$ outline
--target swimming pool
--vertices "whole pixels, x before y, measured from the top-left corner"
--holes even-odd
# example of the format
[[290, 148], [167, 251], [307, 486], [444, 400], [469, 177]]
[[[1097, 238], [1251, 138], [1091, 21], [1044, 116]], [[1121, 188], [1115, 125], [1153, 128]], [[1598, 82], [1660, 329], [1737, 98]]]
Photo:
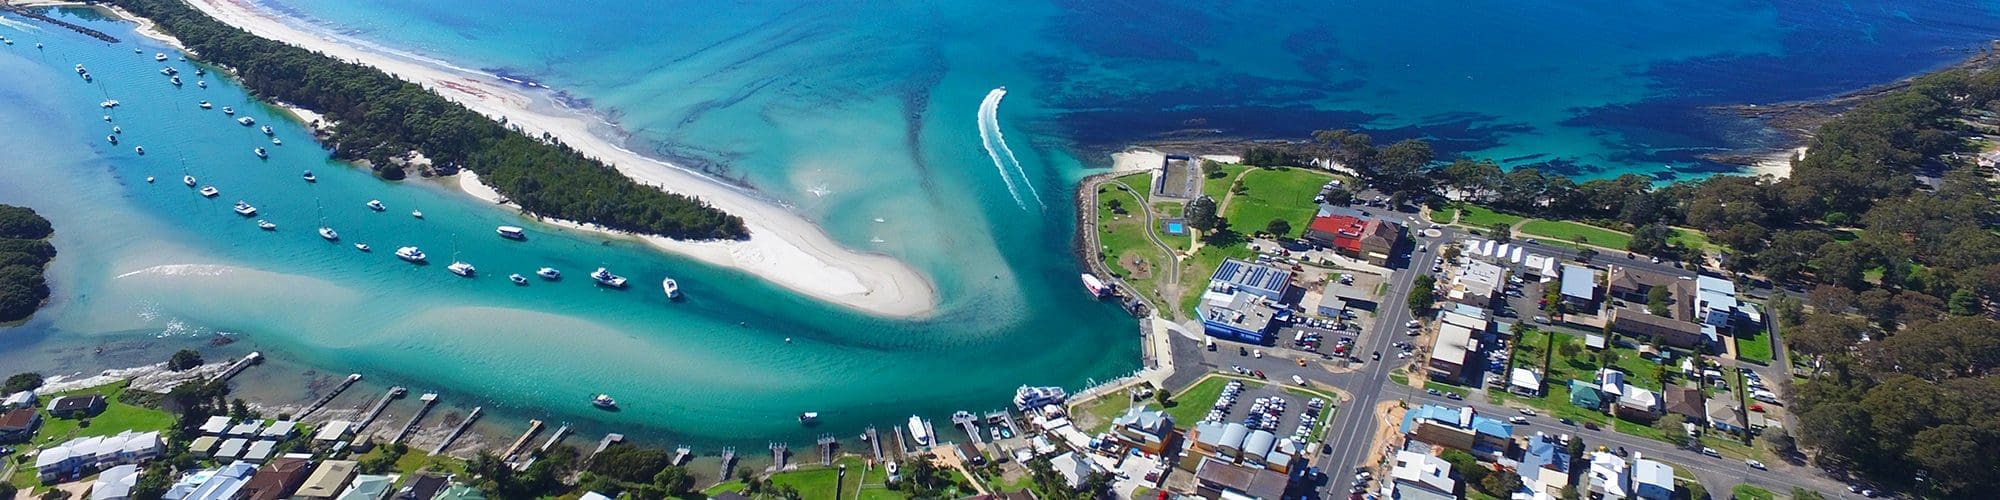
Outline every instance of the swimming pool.
[[1184, 219], [1167, 219], [1161, 221], [1165, 232], [1170, 235], [1184, 235], [1188, 234], [1186, 228]]

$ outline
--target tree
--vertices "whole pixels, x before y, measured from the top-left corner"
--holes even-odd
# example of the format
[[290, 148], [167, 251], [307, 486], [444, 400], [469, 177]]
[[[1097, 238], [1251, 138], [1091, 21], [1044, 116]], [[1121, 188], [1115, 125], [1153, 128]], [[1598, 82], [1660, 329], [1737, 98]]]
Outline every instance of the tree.
[[669, 496], [678, 497], [690, 493], [695, 480], [683, 466], [667, 466], [654, 476], [653, 485], [657, 486]]
[[608, 448], [591, 459], [588, 466], [589, 471], [618, 480], [635, 483], [647, 483], [652, 481], [660, 470], [670, 465], [671, 457], [665, 450], [626, 444], [618, 444]]
[[1511, 242], [1513, 234], [1511, 225], [1506, 223], [1496, 223], [1490, 227], [1487, 236], [1498, 244], [1505, 244]]
[[1264, 230], [1275, 237], [1280, 238], [1288, 236], [1292, 229], [1290, 224], [1283, 219], [1277, 218], [1270, 221]]
[[1428, 274], [1417, 276], [1407, 298], [1407, 304], [1412, 311], [1426, 311], [1435, 304], [1435, 278]]
[[1227, 174], [1220, 163], [1207, 160], [1197, 160], [1200, 164], [1200, 170], [1205, 178], [1219, 178]]
[[1557, 347], [1558, 352], [1565, 357], [1574, 358], [1581, 353], [1583, 347], [1575, 342], [1562, 342]]
[[1589, 262], [1597, 256], [1598, 252], [1594, 248], [1584, 247], [1577, 251], [1576, 260], [1580, 262]]
[[1493, 472], [1480, 464], [1478, 459], [1463, 451], [1454, 449], [1447, 449], [1438, 456], [1452, 465], [1453, 469], [1467, 484], [1483, 484], [1487, 475]]
[[1121, 215], [1126, 213], [1125, 209], [1123, 208], [1121, 200], [1116, 199], [1112, 199], [1107, 202], [1107, 207], [1115, 214], [1119, 214]]
[[1668, 317], [1670, 312], [1668, 301], [1670, 297], [1670, 291], [1667, 286], [1654, 286], [1647, 292], [1647, 306], [1650, 313], [1656, 316]]
[[203, 359], [200, 353], [191, 349], [180, 349], [173, 354], [168, 361], [167, 368], [173, 371], [185, 371], [199, 366], [203, 364]]
[[1203, 196], [1185, 203], [1184, 215], [1187, 220], [1189, 226], [1202, 231], [1211, 231], [1222, 225], [1221, 219], [1218, 215], [1216, 202], [1211, 197]]
[[44, 379], [39, 373], [31, 372], [24, 372], [13, 375], [6, 379], [4, 387], [0, 387], [0, 393], [11, 394], [23, 391], [30, 390], [40, 387], [43, 383]]
[[1523, 487], [1522, 478], [1517, 474], [1510, 471], [1489, 472], [1479, 483], [1481, 490], [1490, 495], [1501, 498], [1507, 498]]
[[1171, 407], [1170, 393], [1166, 388], [1155, 389], [1153, 396], [1156, 402], [1163, 407]]
[[1792, 500], [1824, 500], [1824, 496], [1815, 491], [1809, 490], [1794, 486], [1791, 491], [1791, 496]]

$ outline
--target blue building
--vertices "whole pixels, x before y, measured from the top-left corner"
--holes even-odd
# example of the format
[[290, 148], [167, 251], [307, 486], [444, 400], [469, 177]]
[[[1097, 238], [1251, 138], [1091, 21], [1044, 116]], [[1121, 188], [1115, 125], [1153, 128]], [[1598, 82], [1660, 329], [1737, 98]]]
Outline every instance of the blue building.
[[1282, 301], [1291, 288], [1291, 272], [1268, 265], [1253, 263], [1231, 258], [1220, 264], [1211, 278], [1211, 289], [1225, 286], [1275, 301]]
[[1271, 341], [1269, 333], [1275, 320], [1288, 316], [1288, 311], [1279, 308], [1273, 300], [1260, 295], [1215, 284], [1204, 294], [1198, 311], [1204, 326], [1204, 333], [1213, 337], [1247, 343], [1263, 345]]

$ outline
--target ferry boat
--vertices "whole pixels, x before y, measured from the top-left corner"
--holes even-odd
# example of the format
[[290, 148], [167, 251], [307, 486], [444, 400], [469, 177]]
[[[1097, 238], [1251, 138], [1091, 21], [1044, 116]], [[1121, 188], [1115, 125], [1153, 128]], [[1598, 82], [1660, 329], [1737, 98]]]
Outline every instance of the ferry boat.
[[502, 237], [509, 239], [520, 240], [525, 239], [525, 234], [523, 228], [512, 226], [497, 226], [496, 233]]
[[809, 424], [814, 422], [819, 418], [819, 414], [816, 412], [804, 412], [799, 414], [798, 419], [802, 424]]
[[397, 257], [412, 263], [422, 263], [426, 261], [427, 257], [418, 247], [411, 246], [398, 248], [395, 253]]
[[271, 135], [274, 133], [272, 128], [268, 125], [261, 126], [261, 132], [267, 135]]
[[476, 273], [476, 268], [471, 264], [461, 261], [454, 260], [454, 262], [447, 267], [448, 271], [463, 277], [473, 277]]
[[378, 200], [370, 200], [366, 205], [372, 210], [380, 212], [385, 210], [384, 205]]
[[332, 228], [323, 225], [318, 230], [318, 234], [323, 238], [329, 241], [335, 241], [339, 239], [338, 233]]
[[212, 105], [209, 101], [203, 100], [198, 103], [198, 106], [202, 109], [211, 109]]
[[253, 153], [257, 156], [262, 159], [268, 159], [268, 153], [266, 149], [261, 147], [253, 148]]
[[365, 243], [357, 243], [353, 246], [359, 251], [364, 252], [371, 252], [372, 248]]
[[515, 284], [518, 285], [524, 286], [528, 284], [528, 279], [521, 275], [517, 273], [515, 274], [510, 274], [508, 278]]
[[154, 60], [162, 62], [167, 60], [168, 56], [163, 53], [155, 53]]
[[253, 118], [247, 116], [243, 117], [238, 117], [237, 122], [242, 125], [247, 126], [253, 125], [255, 121]]
[[617, 408], [617, 401], [607, 394], [597, 394], [592, 400], [592, 405], [598, 408], [605, 409], [613, 409]]
[[1018, 388], [1014, 399], [1017, 409], [1025, 411], [1053, 404], [1060, 404], [1066, 401], [1067, 395], [1064, 389], [1055, 386], [1037, 387], [1024, 386]]
[[146, 150], [141, 146], [135, 146], [134, 150], [136, 154], [140, 155], [144, 155]]
[[232, 107], [226, 106], [222, 108], [223, 112], [228, 115], [232, 115], [236, 112]]
[[624, 288], [627, 283], [627, 278], [610, 273], [606, 268], [600, 267], [591, 273], [591, 278], [601, 285], [617, 288]]
[[920, 417], [914, 415], [908, 421], [910, 434], [914, 442], [921, 446], [926, 446], [930, 445], [930, 438], [929, 433]]
[[557, 280], [561, 278], [561, 274], [559, 270], [551, 267], [542, 267], [535, 273], [540, 277], [547, 280]]
[[268, 231], [272, 231], [276, 229], [276, 224], [261, 219], [257, 221], [258, 228]]
[[1112, 288], [1093, 275], [1088, 273], [1080, 274], [1083, 285], [1094, 297], [1102, 298], [1108, 297], [1114, 292]]
[[198, 191], [202, 196], [212, 198], [219, 195], [219, 190], [213, 186], [204, 186]]
[[257, 209], [253, 206], [244, 201], [240, 200], [234, 204], [233, 210], [240, 215], [247, 216], [253, 216], [257, 213]]
[[315, 174], [311, 170], [306, 170], [302, 175], [303, 180], [307, 182], [316, 182], [317, 179]]
[[670, 277], [663, 280], [662, 284], [665, 295], [670, 299], [677, 299], [681, 297], [681, 295], [676, 281]]

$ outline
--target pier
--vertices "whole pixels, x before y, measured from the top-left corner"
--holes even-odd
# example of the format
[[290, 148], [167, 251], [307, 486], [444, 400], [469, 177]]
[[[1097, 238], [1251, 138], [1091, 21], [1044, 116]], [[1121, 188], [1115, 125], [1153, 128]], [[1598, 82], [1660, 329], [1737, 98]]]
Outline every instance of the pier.
[[384, 394], [364, 417], [354, 427], [358, 433], [370, 425], [373, 421], [377, 419], [380, 415], [393, 400], [406, 394], [407, 390], [403, 387], [397, 386], [391, 388]]
[[896, 441], [895, 454], [900, 457], [910, 455], [910, 449], [907, 444], [904, 437], [904, 433], [900, 425], [892, 427], [892, 434]]
[[537, 454], [545, 454], [567, 436], [571, 429], [571, 425], [566, 423], [561, 426], [546, 440], [537, 449]]
[[729, 478], [736, 460], [736, 451], [734, 447], [724, 447], [722, 453], [722, 461], [720, 467], [720, 477], [725, 479]]
[[832, 464], [837, 441], [831, 434], [822, 434], [817, 441], [817, 448], [819, 453], [820, 465], [824, 466]]
[[675, 466], [680, 466], [685, 464], [691, 455], [691, 447], [684, 445], [679, 445], [673, 458], [671, 464]]
[[883, 446], [876, 428], [873, 426], [869, 426], [864, 430], [863, 439], [868, 441], [871, 447], [873, 459], [878, 462], [882, 461], [884, 458]]
[[543, 422], [539, 420], [530, 420], [528, 429], [501, 454], [502, 460], [511, 460], [518, 455], [530, 440], [534, 436], [543, 428]]
[[296, 416], [296, 419], [302, 421], [309, 415], [320, 409], [343, 392], [352, 385], [362, 379], [362, 375], [358, 373], [352, 373], [348, 377], [329, 392], [318, 399], [303, 411]]
[[773, 465], [770, 470], [775, 471], [782, 471], [787, 469], [787, 457], [789, 456], [788, 445], [780, 442], [774, 442], [769, 445], [773, 460]]
[[968, 412], [961, 411], [956, 413], [952, 417], [952, 422], [969, 436], [974, 444], [984, 444], [977, 425], [977, 418]]
[[86, 27], [47, 16], [28, 8], [16, 6], [6, 3], [0, 3], [0, 11], [8, 12], [65, 28], [91, 37], [107, 43], [115, 44], [120, 43], [119, 39], [108, 34]]
[[453, 442], [464, 433], [478, 417], [483, 409], [483, 407], [475, 407], [467, 417], [441, 442], [437, 446], [431, 453], [434, 455], [443, 453], [449, 446]]
[[599, 444], [590, 454], [585, 460], [587, 462], [596, 455], [604, 451], [611, 446], [622, 442], [624, 438], [623, 434], [613, 433], [608, 433], [600, 440]]
[[407, 437], [416, 427], [421, 419], [434, 407], [438, 397], [436, 393], [426, 393], [419, 398], [422, 405], [408, 420], [405, 424], [390, 441], [392, 444], [399, 443]]
[[217, 376], [218, 379], [226, 382], [250, 366], [256, 364], [261, 363], [263, 357], [260, 352], [252, 352], [244, 357], [233, 363]]

